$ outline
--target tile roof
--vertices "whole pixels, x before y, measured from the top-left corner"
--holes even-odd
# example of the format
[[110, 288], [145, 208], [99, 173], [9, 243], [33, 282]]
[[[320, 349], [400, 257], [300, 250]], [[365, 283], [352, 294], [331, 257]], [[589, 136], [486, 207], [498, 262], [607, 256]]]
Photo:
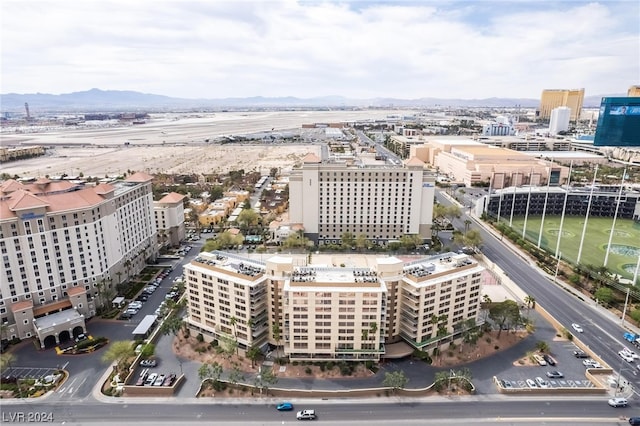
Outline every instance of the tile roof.
[[185, 197], [184, 195], [175, 192], [171, 192], [163, 197], [157, 202], [160, 203], [175, 203], [182, 202]]
[[313, 153], [309, 153], [302, 159], [303, 163], [320, 163], [321, 161], [319, 157]]
[[136, 172], [124, 180], [127, 182], [147, 182], [153, 180], [154, 177], [148, 174], [141, 172]]
[[23, 301], [12, 304], [11, 307], [12, 312], [23, 311], [21, 310], [29, 309], [33, 307], [33, 302], [31, 301]]

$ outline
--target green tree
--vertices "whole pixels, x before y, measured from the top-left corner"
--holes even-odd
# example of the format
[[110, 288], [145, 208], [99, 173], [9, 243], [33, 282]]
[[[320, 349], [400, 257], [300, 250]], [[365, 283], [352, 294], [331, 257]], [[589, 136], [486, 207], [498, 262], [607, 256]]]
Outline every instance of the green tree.
[[198, 375], [201, 381], [211, 380], [214, 384], [218, 382], [223, 372], [223, 367], [216, 362], [212, 363], [206, 363], [201, 366], [198, 371]]
[[603, 305], [607, 306], [608, 305], [612, 302], [614, 298], [614, 294], [612, 290], [610, 288], [606, 287], [601, 287], [596, 290], [594, 294], [594, 298], [600, 303]]
[[353, 247], [355, 244], [355, 235], [350, 232], [344, 232], [341, 236], [342, 245], [345, 247]]
[[261, 352], [259, 348], [255, 346], [251, 346], [247, 351], [246, 355], [252, 362], [252, 367], [256, 366], [255, 365], [255, 361], [257, 361], [261, 355]]
[[279, 324], [276, 321], [272, 326], [272, 336], [273, 338], [276, 342], [278, 347], [279, 347], [281, 338], [281, 332]]
[[143, 345], [140, 353], [141, 357], [145, 358], [149, 358], [153, 356], [155, 352], [155, 345], [152, 343], [147, 343]]
[[422, 244], [422, 236], [415, 234], [405, 234], [400, 237], [400, 242], [402, 247], [407, 250], [413, 250], [417, 247]]
[[174, 312], [166, 318], [162, 324], [160, 328], [160, 332], [164, 335], [168, 335], [172, 334], [176, 337], [180, 330], [184, 328], [185, 324], [184, 320], [176, 313]]
[[15, 362], [16, 358], [14, 354], [12, 353], [4, 353], [0, 358], [0, 372], [3, 372], [7, 367], [11, 367]]
[[262, 395], [263, 390], [265, 394], [267, 394], [270, 386], [277, 383], [278, 381], [277, 377], [274, 374], [271, 368], [268, 367], [261, 370], [260, 374], [257, 375], [254, 381], [255, 387], [259, 389]]
[[245, 380], [245, 378], [242, 372], [238, 366], [234, 365], [232, 369], [229, 373], [229, 377], [228, 378], [230, 384], [235, 385], [241, 380]]
[[229, 358], [235, 354], [238, 350], [238, 343], [235, 339], [225, 336], [220, 336], [219, 341], [220, 341], [220, 345], [227, 356]]
[[355, 238], [355, 247], [359, 250], [364, 250], [368, 245], [368, 240], [366, 234], [362, 233]]
[[128, 359], [134, 356], [135, 352], [133, 347], [131, 341], [116, 341], [111, 343], [102, 357], [103, 362], [110, 363], [116, 362], [116, 370], [119, 372], [126, 372], [127, 364]]
[[507, 300], [494, 304], [489, 310], [489, 316], [499, 328], [497, 338], [499, 339], [504, 326], [511, 326], [520, 323], [521, 318], [518, 304], [512, 300]]
[[249, 230], [256, 227], [260, 221], [260, 217], [257, 212], [250, 208], [248, 209], [243, 209], [238, 216], [237, 221], [242, 230]]
[[544, 341], [538, 341], [535, 346], [538, 351], [542, 353], [546, 353], [548, 352], [550, 348], [548, 343]]
[[383, 382], [383, 386], [392, 388], [392, 391], [395, 392], [399, 389], [404, 389], [409, 381], [405, 374], [403, 370], [397, 370], [392, 372], [385, 372], [385, 376]]

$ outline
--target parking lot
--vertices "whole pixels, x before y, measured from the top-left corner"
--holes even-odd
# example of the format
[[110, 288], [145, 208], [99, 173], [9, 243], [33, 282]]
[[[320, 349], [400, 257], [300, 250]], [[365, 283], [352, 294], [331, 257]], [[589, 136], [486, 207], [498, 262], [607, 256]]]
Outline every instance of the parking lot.
[[[580, 350], [575, 344], [569, 341], [553, 341], [548, 342], [551, 354], [557, 365], [531, 365], [521, 366], [517, 364], [503, 371], [497, 378], [505, 389], [554, 388], [593, 388], [597, 386], [588, 379], [585, 374], [587, 368], [583, 363], [585, 358], [577, 358], [573, 353]], [[560, 378], [548, 377], [547, 373], [559, 371], [564, 376]], [[542, 378], [536, 384], [536, 378]]]
[[11, 367], [4, 370], [1, 375], [3, 378], [14, 377], [20, 379], [41, 379], [47, 376], [54, 375], [58, 368], [54, 368], [20, 367]]

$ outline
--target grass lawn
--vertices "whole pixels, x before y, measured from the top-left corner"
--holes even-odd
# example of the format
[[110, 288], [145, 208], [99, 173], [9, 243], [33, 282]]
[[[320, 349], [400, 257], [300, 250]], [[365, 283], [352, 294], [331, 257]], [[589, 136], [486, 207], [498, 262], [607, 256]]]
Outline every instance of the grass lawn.
[[[609, 270], [626, 278], [632, 279], [640, 254], [640, 224], [628, 219], [617, 219], [607, 264]], [[598, 267], [603, 265], [613, 223], [613, 218], [589, 217], [580, 261], [584, 265], [591, 265]], [[559, 250], [563, 258], [575, 264], [577, 259], [584, 225], [584, 217], [565, 216], [561, 241]], [[560, 227], [561, 216], [547, 216], [542, 231], [541, 247], [552, 253], [555, 253]], [[526, 239], [537, 245], [541, 227], [541, 217], [528, 216], [526, 230]], [[524, 222], [524, 217], [514, 217], [512, 228], [522, 233]]]

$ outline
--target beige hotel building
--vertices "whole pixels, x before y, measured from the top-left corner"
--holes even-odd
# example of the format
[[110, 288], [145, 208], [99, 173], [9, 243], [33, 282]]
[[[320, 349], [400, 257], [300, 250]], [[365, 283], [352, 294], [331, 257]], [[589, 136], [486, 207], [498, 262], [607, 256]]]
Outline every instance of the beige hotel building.
[[293, 170], [289, 182], [290, 214], [289, 218], [292, 225], [302, 225], [305, 236], [318, 245], [339, 243], [343, 234], [348, 232], [356, 236], [363, 234], [373, 243], [383, 244], [407, 234], [419, 235], [430, 240], [435, 190], [435, 176], [425, 169], [422, 161], [411, 159], [403, 164], [391, 165], [378, 161], [368, 162], [365, 156], [343, 160], [322, 160], [314, 154], [308, 154], [300, 167]]
[[0, 250], [3, 266], [0, 270], [0, 316], [3, 326], [2, 339], [38, 337], [42, 347], [50, 347], [86, 332], [85, 319], [94, 316], [99, 305], [112, 302], [107, 297], [115, 294], [116, 285], [143, 270], [148, 258], [155, 259], [157, 248], [151, 184], [152, 176], [137, 172], [126, 179], [91, 185], [76, 181], [40, 179], [29, 182], [10, 180], [0, 183]]
[[[308, 258], [282, 255], [271, 256], [264, 261], [218, 251], [202, 254], [185, 267], [186, 287], [188, 298], [188, 325], [209, 340], [225, 337], [237, 341], [240, 349], [244, 351], [253, 346], [266, 350], [269, 346], [278, 348], [291, 360], [378, 360], [384, 357], [398, 357], [408, 355], [415, 349], [427, 350], [439, 345], [446, 347], [455, 337], [455, 330], [467, 319], [479, 320], [482, 266], [469, 256], [452, 253], [403, 261], [395, 257], [351, 255], [360, 265], [338, 266], [328, 263], [330, 255], [314, 255], [318, 263], [307, 264]], [[437, 336], [439, 326], [447, 330], [447, 336]], [[433, 322], [434, 315], [440, 317], [439, 325]]]

